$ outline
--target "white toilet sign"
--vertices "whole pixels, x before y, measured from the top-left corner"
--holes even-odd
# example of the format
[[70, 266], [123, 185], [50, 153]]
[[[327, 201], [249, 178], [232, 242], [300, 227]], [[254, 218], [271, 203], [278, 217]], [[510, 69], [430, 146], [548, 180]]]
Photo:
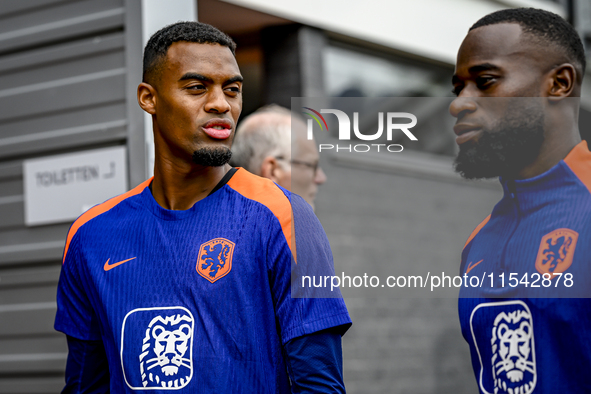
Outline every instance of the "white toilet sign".
[[27, 160], [23, 161], [25, 213], [25, 223], [29, 226], [70, 221], [81, 215], [85, 210], [110, 198], [123, 193], [127, 191], [127, 180], [126, 147], [116, 147]]

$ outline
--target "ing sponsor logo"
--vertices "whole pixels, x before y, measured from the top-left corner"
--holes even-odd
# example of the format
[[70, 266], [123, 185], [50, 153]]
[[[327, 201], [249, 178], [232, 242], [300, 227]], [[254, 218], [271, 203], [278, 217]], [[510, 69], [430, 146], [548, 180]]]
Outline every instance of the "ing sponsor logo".
[[138, 308], [127, 313], [122, 324], [120, 353], [124, 379], [129, 388], [136, 390], [179, 390], [185, 387], [191, 382], [193, 375], [193, 357], [194, 319], [192, 313], [187, 309], [181, 306]]
[[473, 341], [480, 365], [478, 380], [481, 392], [485, 394], [532, 394], [537, 384], [537, 367], [535, 349], [534, 320], [531, 312], [526, 303], [520, 300], [513, 300], [478, 304], [472, 311], [470, 318], [470, 328]]

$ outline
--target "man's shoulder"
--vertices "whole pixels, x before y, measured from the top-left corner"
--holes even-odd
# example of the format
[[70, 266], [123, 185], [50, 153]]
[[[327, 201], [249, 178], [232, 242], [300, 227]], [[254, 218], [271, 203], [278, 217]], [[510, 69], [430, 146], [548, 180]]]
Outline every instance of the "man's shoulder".
[[89, 209], [76, 219], [69, 229], [66, 241], [63, 258], [65, 260], [69, 247], [74, 237], [83, 230], [84, 226], [93, 221], [95, 221], [100, 218], [104, 218], [108, 219], [105, 214], [109, 213], [116, 207], [120, 207], [122, 202], [126, 201], [130, 198], [140, 194], [147, 187], [148, 187], [152, 179], [151, 178], [125, 193], [112, 198], [100, 204], [96, 205]]
[[260, 228], [274, 228], [282, 233], [287, 244], [291, 245], [293, 234], [292, 200], [295, 196], [287, 190], [282, 188], [269, 179], [260, 177], [240, 168], [228, 182], [227, 186], [235, 192], [245, 203], [245, 209], [250, 211], [253, 220], [260, 221], [268, 221], [268, 223], [275, 223], [271, 226], [265, 226]]
[[317, 220], [311, 207], [303, 198], [278, 185], [269, 179], [260, 177], [240, 168], [228, 182], [227, 185], [242, 198], [252, 203], [250, 207], [265, 207], [263, 210], [278, 219], [282, 226], [289, 225], [290, 227], [294, 216], [303, 220]]
[[228, 181], [227, 185], [237, 192], [248, 198], [255, 200], [259, 200], [264, 199], [264, 195], [268, 195], [271, 197], [281, 199], [287, 199], [288, 203], [291, 194], [288, 190], [281, 187], [271, 180], [251, 173], [243, 168], [238, 168], [233, 177]]
[[591, 153], [588, 148], [587, 142], [583, 140], [573, 148], [569, 154], [565, 157], [563, 161], [586, 188], [591, 192]]
[[287, 190], [282, 188], [269, 179], [260, 177], [240, 168], [228, 182], [227, 186], [235, 192], [242, 198], [253, 203], [252, 206], [264, 206], [275, 216], [281, 221], [286, 216], [291, 217], [291, 202], [292, 194]]

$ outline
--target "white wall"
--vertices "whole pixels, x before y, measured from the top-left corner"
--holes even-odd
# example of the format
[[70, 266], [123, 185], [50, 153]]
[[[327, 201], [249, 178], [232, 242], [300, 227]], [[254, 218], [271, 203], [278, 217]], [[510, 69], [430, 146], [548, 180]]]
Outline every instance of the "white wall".
[[288, 19], [301, 23], [372, 42], [406, 52], [449, 63], [454, 64], [457, 50], [471, 25], [484, 15], [500, 9], [517, 6], [532, 6], [545, 9], [562, 14], [562, 8], [555, 4], [542, 0], [354, 0], [224, 0], [223, 1]]
[[[142, 46], [144, 47], [151, 36], [158, 30], [167, 25], [175, 23], [179, 21], [197, 21], [197, 7], [196, 0], [142, 0]], [[144, 112], [144, 128], [146, 144], [148, 177], [153, 175], [155, 151], [154, 146], [151, 116]]]

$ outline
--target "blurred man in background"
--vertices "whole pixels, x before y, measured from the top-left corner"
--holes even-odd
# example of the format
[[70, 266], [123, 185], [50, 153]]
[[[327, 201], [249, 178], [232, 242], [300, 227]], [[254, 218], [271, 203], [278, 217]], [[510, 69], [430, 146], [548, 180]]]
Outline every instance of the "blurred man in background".
[[272, 180], [281, 186], [301, 196], [314, 208], [314, 202], [319, 186], [327, 180], [326, 175], [319, 166], [319, 156], [315, 141], [306, 139], [306, 126], [303, 120], [294, 117], [293, 124], [291, 113], [288, 109], [275, 105], [270, 105], [261, 108], [244, 119], [238, 127], [232, 150], [233, 154], [231, 164], [236, 167], [242, 167], [252, 173]]

